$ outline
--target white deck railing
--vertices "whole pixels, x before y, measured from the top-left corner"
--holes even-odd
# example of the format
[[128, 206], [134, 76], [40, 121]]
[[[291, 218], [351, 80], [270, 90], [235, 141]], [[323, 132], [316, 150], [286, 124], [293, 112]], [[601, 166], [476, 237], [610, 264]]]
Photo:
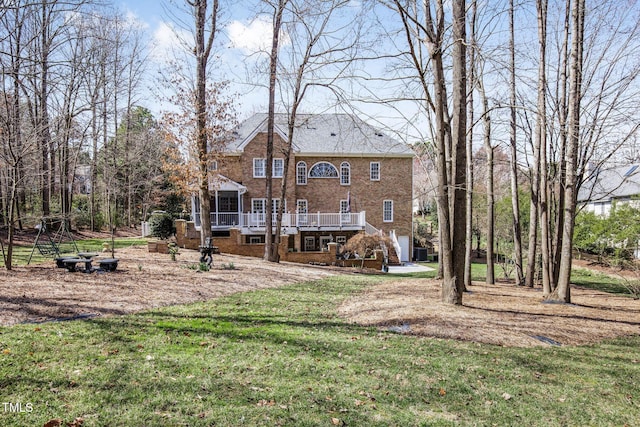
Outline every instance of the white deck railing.
[[[367, 226], [365, 212], [353, 213], [287, 213], [283, 214], [282, 223], [282, 227], [293, 227], [305, 229], [336, 228], [342, 228], [363, 229]], [[210, 214], [212, 227], [219, 227], [262, 228], [266, 227], [266, 214], [262, 213], [224, 213], [214, 212]], [[272, 220], [272, 226], [275, 226], [277, 216], [273, 215]], [[199, 225], [199, 218], [196, 217], [196, 224]]]

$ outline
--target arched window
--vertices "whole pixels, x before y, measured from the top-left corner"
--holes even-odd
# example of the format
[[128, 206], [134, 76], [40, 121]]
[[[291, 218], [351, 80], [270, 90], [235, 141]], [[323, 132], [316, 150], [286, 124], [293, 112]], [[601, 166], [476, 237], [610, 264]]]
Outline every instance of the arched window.
[[342, 164], [341, 162], [340, 173], [340, 181], [341, 185], [350, 185], [350, 164], [347, 162], [343, 162]]
[[307, 166], [305, 162], [301, 161], [297, 163], [296, 174], [297, 184], [300, 185], [306, 185], [307, 183]]
[[326, 162], [320, 162], [312, 166], [309, 172], [309, 178], [338, 178], [338, 172], [335, 166], [330, 163]]

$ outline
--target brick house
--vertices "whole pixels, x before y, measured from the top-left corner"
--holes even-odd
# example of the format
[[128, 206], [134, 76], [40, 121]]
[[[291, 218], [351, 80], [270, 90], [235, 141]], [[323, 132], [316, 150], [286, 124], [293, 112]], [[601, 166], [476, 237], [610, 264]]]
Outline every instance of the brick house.
[[[412, 253], [412, 192], [413, 152], [409, 147], [394, 140], [358, 118], [347, 114], [299, 115], [294, 135], [294, 149], [289, 163], [287, 192], [285, 200], [282, 234], [288, 235], [289, 252], [309, 252], [326, 250], [329, 242], [343, 243], [356, 233], [363, 231], [370, 233], [381, 231], [391, 236], [401, 261], [409, 261]], [[214, 166], [215, 172], [210, 181], [212, 231], [214, 238], [229, 237], [231, 228], [239, 230], [241, 237], [240, 245], [264, 245], [266, 197], [265, 171], [267, 114], [256, 114], [241, 124], [234, 134], [237, 138], [228, 144], [224, 153]], [[286, 115], [277, 115], [274, 139], [273, 182], [274, 209], [279, 203], [284, 164], [283, 152], [287, 138]], [[200, 201], [193, 198], [192, 211], [196, 229], [200, 226]]]

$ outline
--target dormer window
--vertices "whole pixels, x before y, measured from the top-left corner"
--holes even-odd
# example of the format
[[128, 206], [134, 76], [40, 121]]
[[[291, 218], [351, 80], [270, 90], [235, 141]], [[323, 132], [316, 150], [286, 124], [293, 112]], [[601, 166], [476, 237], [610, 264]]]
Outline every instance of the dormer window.
[[309, 178], [338, 178], [339, 176], [338, 171], [335, 166], [330, 163], [326, 162], [320, 162], [312, 166], [309, 172]]

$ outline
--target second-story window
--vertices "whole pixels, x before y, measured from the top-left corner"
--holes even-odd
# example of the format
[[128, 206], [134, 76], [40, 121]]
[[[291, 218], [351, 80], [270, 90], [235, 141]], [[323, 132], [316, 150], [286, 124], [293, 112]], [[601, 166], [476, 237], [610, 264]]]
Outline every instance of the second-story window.
[[330, 163], [326, 162], [319, 162], [312, 166], [309, 172], [309, 178], [338, 178], [338, 172], [335, 166]]
[[266, 159], [262, 158], [254, 158], [253, 161], [253, 177], [256, 178], [265, 178], [266, 176]]
[[350, 185], [350, 165], [348, 162], [344, 162], [341, 164], [340, 175], [340, 181], [341, 185]]
[[284, 159], [280, 158], [274, 158], [273, 161], [273, 169], [272, 176], [275, 178], [281, 178], [283, 177], [284, 165]]
[[380, 162], [370, 162], [370, 180], [373, 181], [379, 181], [380, 179]]
[[298, 185], [306, 185], [307, 183], [307, 166], [305, 162], [301, 161], [297, 163], [296, 174], [296, 181]]
[[383, 203], [383, 222], [393, 222], [393, 200], [384, 200]]

